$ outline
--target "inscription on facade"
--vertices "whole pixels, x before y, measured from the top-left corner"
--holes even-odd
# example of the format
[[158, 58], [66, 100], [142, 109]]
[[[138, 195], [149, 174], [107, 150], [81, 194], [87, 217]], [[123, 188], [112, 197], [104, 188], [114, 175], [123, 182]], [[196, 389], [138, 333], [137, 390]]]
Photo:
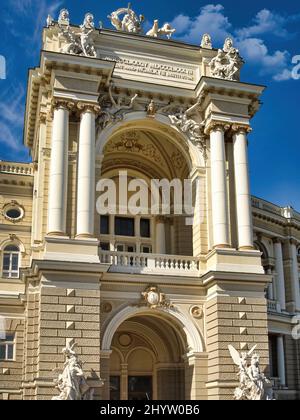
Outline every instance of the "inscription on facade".
[[187, 67], [165, 63], [163, 65], [162, 63], [148, 62], [143, 60], [126, 58], [122, 57], [106, 55], [100, 55], [100, 59], [108, 61], [112, 61], [116, 62], [116, 70], [133, 73], [140, 74], [155, 76], [162, 78], [166, 78], [186, 82], [196, 82], [196, 75], [197, 71], [195, 68]]

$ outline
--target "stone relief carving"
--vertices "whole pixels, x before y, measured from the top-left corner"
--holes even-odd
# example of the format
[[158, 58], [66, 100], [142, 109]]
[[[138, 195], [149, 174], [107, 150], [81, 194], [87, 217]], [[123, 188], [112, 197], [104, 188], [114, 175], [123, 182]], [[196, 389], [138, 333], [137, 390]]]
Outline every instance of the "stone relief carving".
[[223, 49], [219, 49], [216, 57], [213, 58], [209, 64], [210, 70], [213, 77], [235, 81], [239, 81], [240, 71], [244, 63], [244, 62], [240, 56], [239, 51], [233, 46], [233, 42], [231, 38], [227, 38], [224, 45]]
[[54, 21], [51, 15], [48, 15], [47, 17], [46, 24], [47, 28], [48, 28], [54, 24]]
[[147, 107], [147, 116], [151, 118], [154, 118], [156, 114], [158, 109], [157, 108], [155, 104], [154, 100], [151, 100], [148, 106]]
[[147, 36], [156, 37], [154, 38], [162, 37], [166, 36], [168, 40], [169, 40], [176, 31], [176, 29], [172, 28], [170, 24], [168, 23], [164, 24], [163, 27], [159, 28], [159, 22], [156, 18], [154, 21], [153, 27], [146, 33]]
[[108, 91], [109, 103], [105, 102], [106, 97], [102, 97], [100, 101], [102, 111], [97, 121], [100, 128], [103, 129], [107, 127], [111, 123], [115, 123], [123, 120], [124, 113], [130, 111], [133, 107], [138, 97], [137, 93], [131, 98], [129, 103], [127, 106], [124, 99], [122, 96], [118, 96], [118, 99], [116, 100], [113, 95], [113, 83], [110, 83]]
[[130, 131], [121, 135], [121, 139], [109, 143], [105, 148], [105, 153], [114, 152], [120, 152], [139, 153], [148, 158], [159, 164], [163, 164], [161, 156], [159, 152], [152, 144], [148, 144], [144, 145], [140, 143], [140, 137], [138, 133], [134, 131]]
[[81, 30], [80, 39], [81, 37], [81, 46], [83, 51], [83, 55], [93, 57], [97, 57], [97, 55], [94, 44], [92, 36], [95, 29], [94, 18], [94, 17], [91, 13], [87, 13], [85, 16], [83, 24], [80, 26]]
[[213, 48], [212, 45], [212, 40], [210, 35], [208, 34], [204, 34], [202, 38], [201, 44], [201, 48], [211, 49]]
[[83, 371], [83, 363], [79, 359], [77, 354], [74, 350], [76, 344], [73, 342], [72, 344], [68, 344], [62, 351], [66, 358], [63, 371], [54, 382], [56, 387], [60, 392], [59, 396], [53, 397], [52, 400], [93, 400], [93, 391], [87, 383], [85, 375]]
[[[186, 110], [182, 107], [177, 108], [177, 113], [169, 114], [169, 118], [172, 124], [178, 128], [182, 133], [186, 134], [191, 142], [201, 149], [206, 157], [206, 137], [204, 131], [204, 124], [196, 122], [191, 116], [197, 113], [199, 108], [202, 97], [199, 97], [197, 102], [192, 106]], [[159, 111], [164, 112], [168, 109], [164, 108]]]
[[[231, 344], [228, 348], [233, 361], [239, 368], [239, 373], [238, 373], [240, 385], [235, 391], [234, 396], [234, 400], [273, 400], [273, 392], [271, 383], [260, 370], [260, 358], [258, 354], [254, 352], [257, 346], [255, 345], [250, 351], [239, 353]], [[247, 360], [251, 357], [250, 364]]]
[[152, 309], [160, 308], [164, 308], [169, 309], [174, 307], [166, 297], [165, 294], [161, 293], [161, 292], [158, 287], [154, 286], [150, 286], [140, 295], [142, 295], [142, 299], [141, 306], [145, 305]]

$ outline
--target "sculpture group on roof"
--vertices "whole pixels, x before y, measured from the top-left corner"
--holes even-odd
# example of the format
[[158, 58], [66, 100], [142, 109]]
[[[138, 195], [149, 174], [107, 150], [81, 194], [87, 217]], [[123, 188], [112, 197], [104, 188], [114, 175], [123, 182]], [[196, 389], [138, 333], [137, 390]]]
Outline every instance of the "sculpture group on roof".
[[[79, 30], [71, 27], [69, 13], [67, 9], [61, 9], [57, 23], [59, 39], [63, 40], [61, 50], [62, 53], [80, 55], [97, 58], [97, 53], [95, 45], [94, 38], [96, 31], [94, 20], [94, 16], [90, 13], [86, 14], [82, 25], [80, 25]], [[155, 38], [165, 38], [170, 39], [176, 30], [167, 22], [160, 28], [158, 19], [154, 20], [153, 26], [148, 32], [144, 33], [143, 26], [145, 19], [144, 15], [137, 15], [129, 2], [128, 7], [119, 9], [111, 13], [108, 17], [112, 25], [116, 30], [134, 34], [144, 35]], [[239, 50], [235, 48], [231, 38], [227, 38], [222, 49], [218, 50], [217, 55], [212, 58], [208, 64], [209, 70], [212, 77], [234, 81], [239, 81], [240, 71], [244, 63], [239, 53]], [[209, 50], [213, 49], [211, 36], [207, 33], [202, 36], [201, 48]], [[47, 17], [47, 28], [56, 28], [56, 24], [51, 16]]]

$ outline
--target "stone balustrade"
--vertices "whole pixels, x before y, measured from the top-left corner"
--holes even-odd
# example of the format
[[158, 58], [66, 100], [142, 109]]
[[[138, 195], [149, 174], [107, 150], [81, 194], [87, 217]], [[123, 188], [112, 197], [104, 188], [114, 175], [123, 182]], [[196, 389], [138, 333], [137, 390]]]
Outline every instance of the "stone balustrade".
[[0, 162], [0, 173], [12, 174], [26, 176], [33, 176], [33, 168], [32, 164], [21, 163], [7, 162]]
[[281, 207], [262, 199], [253, 196], [251, 200], [252, 202], [252, 207], [266, 211], [277, 215], [288, 219], [294, 219], [298, 221], [300, 221], [300, 213], [294, 210], [293, 208], [289, 207]]
[[100, 250], [100, 259], [101, 263], [111, 265], [109, 272], [144, 274], [160, 274], [174, 276], [193, 276], [200, 277], [200, 258], [184, 256], [179, 256], [155, 254], [147, 254], [131, 253], [112, 251], [104, 251]]

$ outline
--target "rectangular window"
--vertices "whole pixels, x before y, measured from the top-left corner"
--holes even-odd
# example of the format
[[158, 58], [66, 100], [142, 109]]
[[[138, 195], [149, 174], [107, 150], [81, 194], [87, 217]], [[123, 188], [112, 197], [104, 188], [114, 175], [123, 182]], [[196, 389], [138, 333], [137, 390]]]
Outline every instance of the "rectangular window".
[[273, 378], [277, 378], [279, 377], [278, 366], [278, 357], [277, 342], [277, 338], [275, 335], [271, 335], [270, 337], [269, 335], [269, 341], [270, 361], [270, 376]]
[[14, 360], [14, 339], [15, 339], [14, 335], [10, 335], [7, 335], [5, 339], [0, 339], [0, 360]]
[[152, 247], [148, 245], [142, 245], [141, 248], [141, 252], [147, 254], [153, 253], [152, 252]]
[[119, 401], [120, 399], [121, 394], [120, 393], [120, 377], [118, 376], [111, 376], [110, 379], [110, 400], [113, 401]]
[[100, 219], [100, 233], [104, 235], [108, 235], [110, 233], [109, 230], [109, 216], [101, 216]]
[[3, 258], [3, 273], [2, 273], [4, 278], [19, 278], [19, 253], [9, 252], [11, 253], [6, 252], [8, 253], [4, 253]]
[[150, 219], [141, 219], [140, 223], [140, 227], [141, 237], [146, 238], [150, 238], [151, 235], [150, 230]]
[[110, 249], [110, 244], [108, 243], [101, 243], [100, 245], [100, 249], [103, 251], [109, 251]]
[[115, 234], [119, 236], [131, 236], [129, 237], [135, 236], [134, 223], [134, 219], [132, 218], [115, 217]]

